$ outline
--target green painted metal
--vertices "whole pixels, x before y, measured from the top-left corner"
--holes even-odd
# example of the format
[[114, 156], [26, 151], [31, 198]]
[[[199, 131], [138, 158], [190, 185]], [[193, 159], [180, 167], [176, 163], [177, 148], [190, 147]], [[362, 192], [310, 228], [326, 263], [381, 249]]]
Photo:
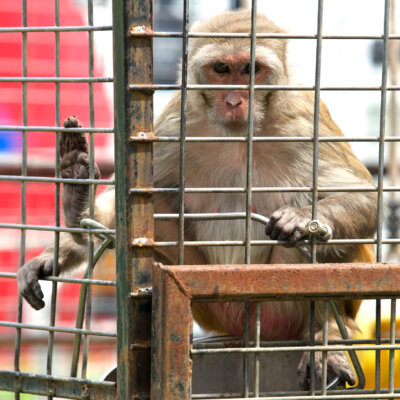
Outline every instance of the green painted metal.
[[150, 324], [151, 302], [149, 298], [131, 298], [130, 293], [134, 290], [151, 285], [151, 271], [153, 260], [153, 249], [149, 247], [136, 247], [132, 245], [134, 238], [145, 238], [152, 242], [153, 236], [153, 200], [151, 195], [130, 194], [129, 188], [153, 187], [152, 143], [140, 142], [130, 142], [129, 138], [141, 132], [152, 132], [153, 108], [152, 93], [129, 91], [129, 83], [152, 83], [152, 37], [131, 38], [128, 33], [133, 26], [152, 26], [152, 0], [115, 0], [113, 4], [114, 78], [115, 135], [116, 211], [117, 289], [118, 374], [117, 399], [131, 399], [150, 395], [150, 348], [142, 345], [150, 339]]
[[112, 382], [101, 382], [85, 379], [57, 377], [48, 375], [9, 371], [0, 371], [0, 390], [28, 393], [74, 399], [94, 399], [98, 400], [107, 399], [114, 399], [116, 395], [116, 385]]

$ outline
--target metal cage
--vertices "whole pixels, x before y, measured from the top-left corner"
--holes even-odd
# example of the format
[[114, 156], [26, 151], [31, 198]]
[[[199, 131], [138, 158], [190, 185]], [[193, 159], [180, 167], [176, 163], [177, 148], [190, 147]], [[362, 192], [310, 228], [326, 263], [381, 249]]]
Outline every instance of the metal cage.
[[[49, 322], [40, 324], [24, 322], [21, 296], [15, 321], [0, 321], [0, 328], [12, 328], [15, 349], [13, 368], [0, 370], [0, 391], [14, 392], [17, 400], [24, 392], [49, 397], [123, 399], [264, 399], [347, 399], [398, 398], [400, 390], [394, 382], [398, 373], [399, 334], [396, 330], [396, 299], [400, 293], [399, 263], [383, 264], [383, 244], [399, 245], [399, 238], [383, 238], [383, 212], [384, 194], [400, 192], [400, 186], [385, 184], [385, 143], [398, 143], [398, 135], [386, 135], [387, 93], [399, 90], [397, 83], [388, 84], [389, 45], [398, 40], [400, 36], [390, 32], [391, 0], [384, 0], [384, 32], [380, 35], [323, 35], [323, 0], [318, 0], [317, 31], [314, 35], [294, 34], [256, 34], [257, 0], [251, 0], [252, 20], [251, 32], [241, 34], [191, 33], [189, 29], [189, 0], [183, 0], [183, 28], [181, 32], [153, 31], [153, 0], [113, 0], [113, 27], [93, 24], [93, 0], [88, 0], [88, 24], [77, 26], [60, 25], [60, 0], [54, 0], [54, 24], [50, 26], [27, 26], [29, 0], [22, 0], [21, 26], [0, 27], [0, 35], [14, 33], [21, 35], [22, 63], [21, 76], [0, 77], [0, 83], [18, 83], [22, 89], [22, 125], [0, 125], [0, 131], [22, 132], [22, 164], [20, 172], [0, 174], [0, 181], [20, 183], [20, 223], [0, 223], [0, 230], [20, 230], [20, 267], [25, 261], [26, 231], [54, 231], [55, 251], [54, 259], [58, 259], [59, 232], [84, 232], [103, 236], [103, 246], [96, 250], [91, 240], [87, 272], [83, 278], [59, 277], [56, 269], [50, 279], [52, 286]], [[234, 86], [249, 91], [249, 111], [248, 137], [186, 137], [186, 98], [188, 90], [224, 90], [228, 86], [187, 84], [189, 39], [200, 37], [247, 37], [251, 43], [251, 65], [255, 65], [256, 38], [307, 39], [316, 43], [315, 81], [313, 85], [255, 85], [254, 74], [250, 74], [250, 84]], [[377, 255], [375, 264], [316, 264], [316, 241], [311, 241], [310, 264], [294, 265], [250, 265], [250, 258], [252, 246], [283, 245], [275, 240], [251, 240], [251, 225], [254, 214], [251, 208], [252, 194], [285, 191], [310, 192], [313, 199], [312, 219], [316, 219], [318, 193], [325, 191], [370, 191], [378, 193], [378, 231], [375, 239], [332, 240], [328, 243], [376, 244]], [[340, 140], [335, 137], [319, 137], [319, 102], [321, 91], [378, 91], [381, 97], [379, 134], [374, 137], [343, 137], [341, 141], [375, 142], [380, 146], [376, 187], [319, 187], [317, 174], [319, 142]], [[61, 131], [60, 96], [66, 83], [85, 83], [89, 89], [90, 128], [75, 128], [75, 132], [90, 132], [90, 180], [61, 180], [59, 173], [59, 155], [56, 150], [54, 176], [44, 177], [28, 165], [28, 133], [53, 132], [57, 144]], [[255, 90], [311, 90], [315, 92], [314, 138], [289, 138], [253, 137], [253, 101]], [[204, 142], [243, 142], [247, 144], [247, 187], [203, 188], [185, 187], [185, 143]], [[382, 77], [380, 86], [321, 86], [321, 63], [323, 43], [331, 39], [350, 40], [364, 39], [379, 40], [383, 43]], [[309, 141], [313, 143], [313, 187], [252, 187], [252, 144], [257, 141], [275, 141]], [[260, 338], [260, 301], [282, 299], [309, 301], [312, 316], [316, 301], [323, 302], [325, 313], [324, 337], [322, 341], [262, 342]], [[61, 227], [60, 205], [60, 186], [62, 182], [90, 185], [91, 219], [96, 185], [115, 185], [116, 203], [116, 229], [100, 227], [90, 220], [81, 228]], [[312, 377], [309, 393], [293, 389], [266, 389], [262, 383], [264, 357], [278, 353], [295, 355], [305, 351], [323, 353], [322, 384], [319, 388]], [[244, 337], [197, 341], [193, 340], [192, 304], [209, 301], [243, 302], [245, 318]], [[330, 306], [334, 309], [334, 299], [376, 299], [376, 339], [350, 339], [343, 333], [343, 340], [327, 341], [327, 323]], [[375, 388], [364, 388], [362, 370], [355, 388], [332, 388], [328, 387], [326, 355], [329, 350], [346, 350], [355, 364], [354, 352], [373, 351], [375, 355]], [[185, 241], [184, 221], [190, 219], [242, 219], [247, 228], [245, 241]], [[153, 38], [179, 38], [182, 42], [182, 81], [178, 84], [154, 84], [153, 79]], [[160, 90], [177, 90], [181, 92], [181, 130], [173, 137], [156, 137], [153, 132], [153, 93]], [[247, 209], [240, 213], [185, 214], [185, 193], [204, 193], [208, 192], [245, 193]], [[75, 31], [88, 36], [88, 71], [85, 77], [63, 77], [60, 72], [60, 34]], [[156, 188], [153, 179], [153, 144], [159, 141], [180, 145], [180, 180], [178, 188]], [[184, 246], [245, 246], [245, 265], [205, 266], [185, 266]], [[51, 225], [27, 224], [26, 185], [31, 182], [53, 183], [55, 190], [55, 222]], [[55, 126], [33, 126], [28, 123], [28, 103], [29, 83], [54, 84], [55, 92]], [[27, 48], [30, 33], [54, 33], [54, 77], [32, 77], [28, 75], [29, 58]], [[116, 288], [117, 332], [91, 328], [92, 290], [97, 285]], [[91, 338], [110, 338], [116, 351], [117, 369], [104, 380], [87, 378], [87, 370]], [[47, 332], [46, 372], [25, 372], [19, 367], [24, 333], [28, 330]], [[235, 355], [234, 362], [242, 378], [230, 390], [207, 388], [207, 383], [200, 384], [211, 358]], [[115, 133], [115, 179], [94, 180], [94, 136], [100, 133]], [[57, 286], [60, 281], [82, 286], [75, 327], [61, 327], [56, 324]], [[113, 30], [114, 77], [95, 77], [93, 36], [96, 32]], [[114, 86], [114, 128], [95, 127], [94, 84], [112, 82]], [[71, 372], [68, 376], [53, 375], [55, 333], [68, 334], [72, 351]], [[115, 280], [93, 278], [94, 266], [101, 253], [115, 240], [117, 273]], [[179, 214], [154, 214], [153, 194], [166, 192], [178, 194], [179, 198]], [[158, 242], [154, 241], [154, 222], [158, 220], [179, 220], [179, 240]], [[178, 248], [178, 266], [153, 265], [153, 252], [156, 247], [174, 246]], [[391, 313], [388, 337], [381, 337], [381, 301], [390, 298]], [[381, 385], [381, 354], [388, 350], [388, 387]], [[255, 309], [254, 337], [250, 335], [249, 308]], [[15, 280], [16, 272], [0, 272], [2, 282]], [[79, 357], [82, 351], [81, 377], [77, 377]], [[314, 333], [315, 327], [311, 322], [310, 331]]]

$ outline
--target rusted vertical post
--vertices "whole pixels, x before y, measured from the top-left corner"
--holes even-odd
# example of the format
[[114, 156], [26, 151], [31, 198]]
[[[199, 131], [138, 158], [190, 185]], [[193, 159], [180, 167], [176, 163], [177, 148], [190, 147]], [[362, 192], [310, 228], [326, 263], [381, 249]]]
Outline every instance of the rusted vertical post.
[[152, 371], [151, 400], [190, 400], [190, 392], [192, 372], [192, 363], [190, 355], [190, 337], [192, 329], [191, 298], [189, 291], [185, 286], [180, 286], [173, 273], [168, 274], [168, 268], [163, 268], [162, 264], [156, 264], [153, 269], [153, 320], [152, 343]]
[[129, 194], [129, 188], [151, 187], [153, 183], [152, 150], [152, 143], [144, 141], [131, 141], [132, 137], [142, 137], [144, 132], [152, 132], [153, 110], [152, 93], [141, 91], [129, 91], [128, 85], [134, 83], [152, 83], [153, 78], [152, 57], [152, 39], [148, 37], [130, 37], [130, 31], [152, 26], [152, 0], [113, 0], [114, 82], [115, 132], [116, 201], [117, 291], [118, 313], [117, 319], [118, 345], [118, 399], [148, 398], [150, 389], [150, 324], [151, 301], [149, 297], [134, 297], [130, 294], [139, 288], [151, 286], [151, 270], [153, 259], [153, 249], [145, 244], [153, 243], [153, 199], [151, 195]]

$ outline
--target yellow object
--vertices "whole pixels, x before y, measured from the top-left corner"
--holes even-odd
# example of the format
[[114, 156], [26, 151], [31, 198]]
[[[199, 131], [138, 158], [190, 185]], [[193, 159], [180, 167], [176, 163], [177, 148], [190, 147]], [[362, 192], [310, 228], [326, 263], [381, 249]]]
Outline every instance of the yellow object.
[[[357, 320], [358, 325], [361, 331], [355, 335], [357, 339], [375, 339], [375, 301], [364, 301]], [[357, 351], [357, 353], [365, 376], [366, 382], [365, 389], [376, 389], [375, 378], [375, 368], [376, 350]], [[387, 389], [389, 385], [389, 350], [381, 350], [380, 375], [380, 389]], [[381, 339], [390, 339], [390, 314], [387, 309], [390, 308], [390, 300], [382, 300], [382, 306], [381, 329]], [[395, 357], [394, 366], [394, 389], [400, 389], [400, 350], [394, 350]], [[400, 315], [397, 315], [395, 328], [395, 337], [400, 338]]]

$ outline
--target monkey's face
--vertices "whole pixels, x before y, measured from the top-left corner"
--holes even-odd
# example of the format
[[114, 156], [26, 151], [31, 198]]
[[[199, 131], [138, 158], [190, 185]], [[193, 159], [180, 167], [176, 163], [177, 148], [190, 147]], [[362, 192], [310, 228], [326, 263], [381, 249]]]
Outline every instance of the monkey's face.
[[[232, 132], [241, 131], [247, 127], [249, 112], [249, 90], [219, 90], [215, 91], [213, 96], [209, 99], [208, 103], [211, 107], [209, 114], [213, 120]], [[242, 54], [227, 54], [208, 64], [203, 67], [204, 74], [208, 83], [218, 85], [249, 85], [250, 63], [248, 52]], [[260, 84], [264, 83], [268, 74], [268, 67], [259, 61], [255, 63], [255, 83]], [[255, 117], [259, 110], [260, 104], [256, 101], [254, 105]]]
[[[190, 56], [189, 71], [189, 83], [216, 85], [248, 85], [250, 78], [250, 52], [249, 43], [243, 44], [233, 44], [229, 42], [224, 45], [208, 44], [198, 49]], [[198, 92], [191, 92], [190, 96], [196, 104], [192, 107], [200, 112], [204, 111], [211, 125], [217, 129], [220, 134], [231, 136], [245, 136], [248, 130], [249, 108], [249, 89], [228, 89], [202, 90]], [[280, 83], [285, 75], [284, 64], [275, 51], [268, 47], [259, 45], [256, 50], [256, 54], [254, 76], [256, 85], [275, 84]], [[260, 128], [264, 117], [268, 112], [265, 99], [269, 91], [265, 90], [255, 90], [253, 117], [255, 132]]]

